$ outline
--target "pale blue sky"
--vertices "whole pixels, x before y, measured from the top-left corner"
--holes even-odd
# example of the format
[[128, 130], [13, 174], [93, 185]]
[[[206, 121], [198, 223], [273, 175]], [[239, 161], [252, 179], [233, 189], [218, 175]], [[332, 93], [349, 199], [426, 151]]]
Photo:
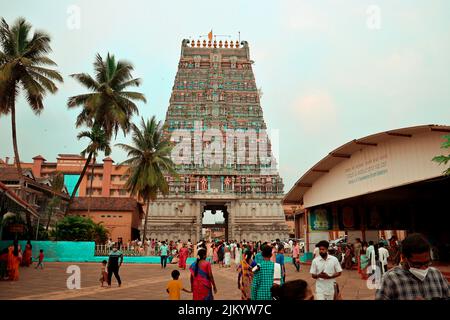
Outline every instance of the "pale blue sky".
[[[286, 193], [301, 175], [330, 151], [352, 139], [395, 128], [424, 124], [450, 124], [450, 36], [450, 1], [397, 1], [393, 0], [313, 1], [263, 1], [259, 0], [225, 1], [89, 1], [25, 0], [3, 1], [0, 5], [0, 15], [10, 23], [19, 16], [24, 16], [37, 28], [45, 30], [51, 34], [54, 59], [65, 80], [57, 94], [46, 98], [44, 111], [38, 118], [33, 114], [22, 98], [18, 100], [17, 123], [19, 145], [22, 161], [30, 162], [33, 156], [41, 154], [49, 161], [55, 161], [58, 153], [79, 153], [86, 145], [85, 141], [77, 141], [76, 136], [80, 129], [75, 129], [74, 124], [78, 110], [68, 111], [66, 107], [67, 97], [85, 92], [68, 74], [80, 72], [92, 72], [92, 63], [97, 52], [103, 55], [109, 51], [119, 58], [131, 61], [135, 67], [135, 77], [143, 77], [143, 85], [139, 90], [147, 96], [148, 104], [140, 104], [140, 115], [164, 120], [179, 58], [182, 39], [206, 34], [212, 27], [215, 33], [237, 36], [241, 31], [241, 39], [249, 42], [257, 85], [264, 92], [261, 103], [268, 128], [280, 130], [280, 174], [284, 179]], [[9, 117], [1, 117], [0, 122], [0, 157], [13, 156]], [[80, 8], [80, 29], [67, 28], [68, 9], [73, 4]], [[375, 5], [380, 11], [380, 29], [372, 29], [367, 26], [369, 5]], [[124, 160], [125, 153], [114, 147], [112, 157], [116, 162]], [[116, 142], [130, 142], [120, 134]]]

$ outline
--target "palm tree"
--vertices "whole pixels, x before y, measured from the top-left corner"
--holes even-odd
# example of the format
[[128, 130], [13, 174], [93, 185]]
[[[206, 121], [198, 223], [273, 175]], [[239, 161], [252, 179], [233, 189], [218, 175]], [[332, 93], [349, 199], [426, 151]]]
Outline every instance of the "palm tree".
[[[105, 61], [98, 53], [94, 64], [95, 74], [94, 78], [85, 73], [74, 74], [70, 75], [91, 92], [75, 96], [70, 97], [68, 101], [68, 107], [73, 108], [82, 106], [83, 108], [77, 118], [76, 123], [76, 128], [84, 125], [90, 128], [97, 126], [103, 129], [109, 141], [114, 133], [116, 137], [120, 128], [125, 135], [129, 132], [131, 125], [131, 119], [134, 114], [138, 114], [138, 108], [133, 101], [141, 101], [146, 102], [145, 96], [140, 92], [127, 91], [127, 87], [139, 86], [142, 80], [132, 77], [133, 66], [128, 62], [120, 60], [117, 63], [114, 57], [108, 53]], [[68, 208], [79, 187], [91, 159], [88, 157], [82, 172], [72, 193]]]
[[64, 187], [64, 177], [63, 173], [59, 172], [55, 172], [52, 176], [50, 180], [51, 186], [51, 188], [54, 194], [50, 200], [48, 204], [46, 209], [47, 213], [47, 221], [45, 229], [48, 232], [51, 220], [55, 210], [56, 209], [60, 206], [61, 202], [61, 198], [60, 197], [56, 195], [56, 193], [60, 193]]
[[[17, 143], [16, 124], [16, 99], [22, 89], [28, 102], [35, 115], [39, 115], [44, 108], [43, 99], [47, 92], [54, 94], [58, 90], [54, 82], [55, 81], [63, 82], [63, 77], [56, 71], [45, 66], [56, 66], [56, 63], [47, 56], [51, 52], [50, 41], [50, 37], [47, 33], [40, 31], [36, 31], [31, 36], [31, 30], [32, 26], [23, 18], [17, 19], [13, 25], [9, 26], [6, 21], [2, 18], [0, 24], [0, 114], [11, 115], [12, 136], [16, 167], [18, 172], [20, 184], [22, 184], [22, 170]], [[27, 224], [31, 230], [31, 218], [27, 212]]]
[[[89, 196], [90, 198], [88, 204], [88, 217], [90, 212], [90, 203], [92, 194], [92, 190], [94, 171], [94, 165], [99, 151], [104, 151], [105, 156], [109, 156], [112, 150], [111, 150], [108, 137], [104, 131], [99, 125], [95, 125], [91, 131], [84, 131], [79, 133], [77, 137], [79, 139], [83, 138], [87, 138], [91, 141], [87, 148], [82, 151], [81, 154], [84, 158], [88, 154], [87, 164], [93, 156], [91, 176], [90, 191]], [[83, 169], [82, 175], [86, 173], [87, 166], [85, 165]]]
[[128, 159], [119, 165], [129, 165], [127, 173], [129, 177], [125, 185], [127, 189], [132, 195], [136, 195], [146, 203], [146, 209], [143, 235], [142, 239], [145, 240], [149, 207], [150, 201], [154, 201], [157, 197], [159, 191], [166, 196], [169, 191], [169, 187], [163, 173], [167, 173], [174, 176], [177, 175], [174, 168], [175, 166], [170, 157], [173, 147], [169, 139], [163, 138], [162, 131], [162, 126], [161, 122], [157, 122], [154, 116], [146, 122], [142, 117], [140, 129], [132, 123], [132, 145], [120, 144], [116, 144], [128, 153]]

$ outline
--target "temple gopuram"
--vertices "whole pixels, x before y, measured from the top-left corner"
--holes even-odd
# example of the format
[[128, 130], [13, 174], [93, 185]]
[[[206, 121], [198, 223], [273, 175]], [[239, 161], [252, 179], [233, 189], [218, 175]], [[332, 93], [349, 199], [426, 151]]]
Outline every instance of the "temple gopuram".
[[[222, 228], [225, 240], [265, 241], [288, 238], [288, 230], [281, 202], [283, 198], [283, 182], [278, 173], [272, 147], [263, 117], [259, 92], [256, 85], [247, 41], [212, 41], [211, 35], [208, 40], [182, 40], [180, 60], [164, 125], [164, 135], [175, 144], [172, 158], [176, 164], [178, 177], [166, 176], [171, 191], [167, 197], [160, 196], [156, 201], [150, 204], [147, 225], [147, 234], [149, 238], [198, 241], [204, 237], [202, 230], [217, 230]], [[204, 223], [204, 214], [208, 211], [213, 214], [221, 212], [224, 218], [224, 222], [212, 224]]]

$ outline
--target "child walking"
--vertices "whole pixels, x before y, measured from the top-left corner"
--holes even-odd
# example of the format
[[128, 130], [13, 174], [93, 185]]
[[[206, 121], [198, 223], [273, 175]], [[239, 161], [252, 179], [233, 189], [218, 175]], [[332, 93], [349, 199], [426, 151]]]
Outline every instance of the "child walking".
[[42, 249], [38, 252], [40, 252], [38, 257], [35, 258], [38, 259], [38, 263], [35, 268], [36, 269], [40, 266], [42, 270], [44, 266], [44, 264], [43, 266], [44, 254]]
[[184, 292], [190, 293], [193, 291], [190, 291], [184, 288], [181, 280], [179, 280], [180, 272], [177, 270], [173, 270], [171, 274], [173, 280], [169, 281], [167, 285], [167, 289], [166, 290], [169, 295], [169, 300], [180, 300], [181, 296], [181, 290], [185, 291]]
[[101, 272], [101, 276], [99, 280], [101, 283], [101, 287], [104, 287], [104, 283], [108, 283], [107, 263], [107, 260], [103, 260], [102, 263]]

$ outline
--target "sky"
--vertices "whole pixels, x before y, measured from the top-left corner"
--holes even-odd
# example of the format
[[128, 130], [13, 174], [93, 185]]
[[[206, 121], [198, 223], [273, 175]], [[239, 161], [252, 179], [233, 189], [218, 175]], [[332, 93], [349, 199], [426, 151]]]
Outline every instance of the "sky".
[[[42, 114], [35, 116], [22, 96], [17, 101], [17, 126], [19, 149], [22, 161], [29, 162], [39, 153], [52, 163], [60, 153], [78, 153], [86, 147], [88, 141], [78, 141], [75, 136], [84, 128], [75, 128], [75, 119], [80, 109], [67, 110], [67, 97], [87, 92], [68, 75], [82, 72], [93, 73], [92, 64], [96, 54], [113, 53], [117, 58], [131, 61], [135, 68], [133, 76], [143, 78], [143, 85], [137, 89], [146, 95], [148, 102], [138, 104], [141, 116], [147, 118], [153, 115], [164, 121], [179, 59], [182, 40], [206, 35], [212, 28], [214, 34], [228, 35], [248, 41], [257, 87], [262, 89], [261, 104], [268, 130], [279, 130], [279, 170], [285, 184], [285, 193], [311, 167], [334, 149], [349, 141], [379, 132], [404, 127], [427, 124], [450, 124], [450, 5], [450, 1], [376, 0], [313, 0], [265, 1], [261, 0], [199, 1], [122, 1], [0, 0], [0, 14], [9, 24], [22, 15], [34, 26], [51, 34], [52, 56], [65, 80], [57, 93], [46, 97]], [[1, 116], [0, 121], [0, 158], [13, 157], [10, 116]], [[112, 158], [117, 162], [125, 161], [126, 153], [113, 146]], [[113, 143], [129, 143], [130, 139], [120, 134]]]

